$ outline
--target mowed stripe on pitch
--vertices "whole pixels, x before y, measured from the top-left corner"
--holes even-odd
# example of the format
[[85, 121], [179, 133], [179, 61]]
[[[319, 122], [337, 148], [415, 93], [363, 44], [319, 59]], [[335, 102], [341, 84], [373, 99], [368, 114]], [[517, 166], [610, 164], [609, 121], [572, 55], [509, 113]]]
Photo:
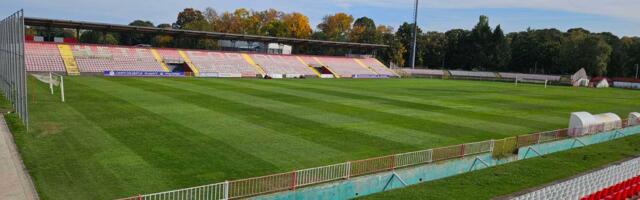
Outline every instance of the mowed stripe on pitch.
[[[597, 93], [587, 91], [595, 89], [587, 88], [573, 88], [569, 89], [564, 86], [551, 86], [547, 88], [537, 84], [521, 84], [517, 88], [512, 84], [496, 82], [464, 81], [439, 80], [433, 79], [419, 79], [413, 84], [405, 84], [404, 80], [394, 79], [387, 80], [379, 80], [381, 92], [387, 94], [406, 94], [406, 97], [424, 97], [423, 99], [427, 100], [436, 99], [446, 103], [447, 100], [464, 101], [486, 97], [487, 101], [498, 102], [504, 102], [506, 106], [512, 103], [519, 104], [525, 109], [534, 109], [547, 108], [558, 114], [566, 119], [567, 112], [571, 112], [575, 111], [574, 107], [578, 109], [589, 109], [594, 106], [611, 107], [616, 108], [622, 105], [627, 106], [631, 106], [636, 105], [632, 98], [626, 98], [631, 93], [638, 93], [638, 91], [634, 91], [614, 89], [598, 89]], [[349, 84], [345, 85], [339, 85], [340, 88], [349, 88], [358, 91], [366, 91], [366, 87], [361, 84]], [[315, 83], [314, 85], [336, 86], [340, 82], [328, 81]], [[594, 110], [594, 112], [608, 112], [605, 110]], [[457, 98], [450, 98], [453, 94], [458, 94]], [[482, 104], [477, 104], [469, 102], [475, 106], [482, 106]], [[609, 93], [611, 95], [601, 95]]]
[[[440, 112], [433, 112], [422, 109], [415, 109], [412, 107], [407, 107], [382, 103], [375, 101], [369, 101], [365, 99], [353, 99], [322, 93], [315, 93], [313, 89], [305, 90], [297, 90], [284, 87], [279, 87], [278, 85], [270, 86], [267, 84], [250, 83], [246, 82], [238, 83], [237, 82], [233, 85], [249, 85], [245, 87], [257, 89], [267, 89], [278, 93], [307, 98], [318, 99], [339, 105], [353, 106], [365, 109], [371, 109], [395, 115], [400, 115], [413, 118], [427, 122], [430, 121], [447, 124], [452, 127], [462, 126], [471, 129], [475, 129], [476, 132], [464, 132], [469, 134], [480, 133], [496, 133], [495, 137], [503, 137], [505, 132], [498, 132], [495, 130], [503, 130], [507, 132], [523, 132], [523, 130], [529, 130], [525, 127], [508, 124], [504, 124], [481, 120], [465, 118], [464, 116], [453, 115]], [[433, 128], [428, 131], [420, 130], [426, 133], [431, 133], [449, 137], [454, 136], [450, 134], [453, 130], [450, 129], [444, 130]], [[465, 139], [475, 139], [473, 137]], [[489, 138], [481, 138], [484, 139], [491, 139]], [[490, 135], [484, 135], [488, 137]], [[442, 145], [443, 143], [437, 143]]]
[[[421, 103], [412, 103], [404, 101], [362, 95], [343, 92], [331, 92], [331, 90], [325, 89], [319, 89], [312, 87], [299, 87], [283, 85], [281, 87], [298, 90], [299, 91], [313, 91], [320, 94], [329, 96], [338, 97], [344, 99], [365, 101], [369, 101], [380, 105], [374, 105], [374, 107], [382, 107], [385, 105], [408, 109], [403, 111], [396, 111], [398, 115], [402, 115], [404, 116], [419, 113], [434, 113], [440, 116], [424, 117], [418, 119], [425, 122], [432, 121], [430, 122], [440, 123], [444, 125], [441, 130], [435, 129], [431, 129], [437, 134], [451, 134], [453, 129], [461, 132], [457, 134], [469, 134], [467, 138], [472, 138], [478, 134], [489, 132], [497, 133], [494, 126], [503, 126], [498, 129], [517, 130], [522, 130], [527, 127], [519, 123], [508, 122], [508, 123], [494, 119], [484, 119], [477, 116], [484, 114], [475, 112], [476, 116], [469, 116], [459, 112], [469, 112], [458, 109], [448, 108], [436, 105], [429, 105]], [[458, 120], [439, 122], [441, 119], [435, 117], [442, 117], [445, 116]], [[476, 129], [479, 126], [474, 126], [474, 123], [480, 123], [487, 125], [492, 124], [491, 126], [486, 126]], [[490, 139], [490, 135], [486, 135], [484, 136], [476, 137], [476, 139]], [[469, 125], [469, 127], [460, 126], [458, 121], [465, 121], [464, 125]], [[356, 106], [362, 105], [359, 102]], [[488, 128], [483, 131], [482, 128]], [[492, 135], [496, 136], [500, 135]]]
[[[490, 124], [502, 124], [514, 127], [520, 126], [529, 128], [535, 126], [529, 124], [525, 125], [524, 123], [531, 120], [524, 119], [517, 121], [519, 118], [491, 114], [446, 107], [437, 105], [427, 104], [420, 102], [412, 102], [384, 97], [379, 97], [375, 95], [371, 94], [364, 95], [355, 93], [332, 90], [316, 87], [312, 87], [289, 85], [282, 82], [274, 82], [270, 84], [278, 85], [287, 88], [302, 91], [311, 91], [322, 94], [332, 96], [341, 97], [345, 99], [355, 99], [365, 101], [370, 101], [381, 104], [395, 106], [403, 108], [409, 108], [423, 111], [455, 116], [461, 119], [450, 123], [459, 123], [465, 119], [471, 119], [479, 121], [483, 121]], [[457, 126], [454, 124], [450, 124], [450, 126]], [[540, 124], [545, 122], [536, 122]], [[472, 132], [464, 132], [467, 133], [474, 133]]]
[[[408, 87], [412, 89], [398, 88], [391, 90], [385, 89], [374, 93], [369, 90], [363, 89], [352, 89], [352, 87], [342, 87], [341, 85], [304, 83], [302, 84], [296, 84], [293, 86], [320, 87], [323, 89], [335, 90], [336, 89], [349, 93], [360, 94], [366, 96], [374, 96], [378, 98], [388, 99], [416, 104], [435, 105], [439, 107], [445, 107], [448, 109], [432, 109], [454, 113], [462, 113], [457, 116], [474, 116], [475, 113], [479, 113], [481, 119], [485, 118], [489, 119], [494, 118], [493, 122], [503, 122], [499, 120], [513, 121], [514, 110], [507, 110], [505, 113], [505, 108], [495, 107], [476, 102], [473, 99], [485, 96], [502, 96], [505, 89], [501, 89], [496, 91], [486, 90], [481, 90], [477, 92], [465, 89], [461, 89], [456, 85], [451, 85], [451, 90], [433, 89], [422, 89], [418, 91], [414, 91], [415, 87]], [[540, 126], [553, 126], [558, 124], [545, 118], [547, 112], [538, 112], [536, 117], [520, 120], [537, 126], [528, 128], [537, 128]], [[525, 99], [510, 101], [503, 101], [497, 98], [494, 102], [499, 102], [507, 104], [512, 103], [521, 105], [524, 108], [545, 108], [552, 109], [543, 103], [539, 104], [527, 102]], [[451, 102], [462, 102], [466, 109], [459, 109], [461, 103], [451, 104]], [[424, 80], [429, 81], [452, 82], [454, 81], [430, 80]], [[383, 83], [390, 80], [379, 80]]]
[[[346, 129], [398, 142], [412, 145], [422, 148], [426, 148], [424, 142], [434, 145], [434, 142], [455, 142], [456, 138], [442, 136], [409, 129], [359, 118], [351, 113], [348, 115], [332, 112], [327, 112], [324, 108], [336, 106], [332, 103], [329, 103], [315, 99], [290, 99], [283, 95], [276, 93], [259, 91], [246, 87], [237, 87], [242, 84], [229, 85], [235, 82], [226, 82], [230, 84], [223, 84], [223, 82], [207, 82], [203, 80], [197, 80], [185, 82], [175, 80], [174, 82], [165, 84], [179, 86], [187, 90], [205, 94], [215, 94], [221, 98], [232, 99], [236, 101], [261, 107], [276, 112], [288, 114], [294, 114], [299, 117], [309, 120], [314, 121], [311, 125], [316, 124]], [[277, 88], [273, 90], [285, 90]]]
[[[369, 107], [350, 105], [339, 102], [328, 102], [322, 98], [310, 98], [299, 96], [272, 92], [268, 90], [258, 90], [253, 88], [259, 88], [257, 85], [252, 88], [247, 87], [234, 87], [235, 83], [231, 83], [227, 85], [229, 91], [241, 92], [250, 95], [290, 102], [294, 104], [313, 106], [318, 102], [324, 102], [325, 106], [319, 106], [314, 108], [327, 112], [336, 113], [343, 115], [355, 117], [381, 124], [385, 124], [428, 133], [433, 130], [444, 129], [445, 127], [451, 131], [445, 133], [440, 131], [439, 135], [446, 137], [452, 137], [462, 139], [467, 139], [472, 140], [482, 138], [487, 138], [486, 133], [475, 129], [448, 124], [441, 123], [423, 119], [419, 119], [402, 115], [385, 112]], [[204, 86], [212, 84], [209, 82], [194, 82]], [[436, 131], [431, 134], [439, 134]]]
[[[148, 163], [164, 173], [164, 179], [169, 180], [176, 186], [195, 186], [192, 184], [203, 184], [210, 183], [214, 180], [222, 180], [226, 178], [235, 178], [246, 177], [248, 172], [260, 174], [269, 172], [277, 167], [261, 159], [242, 152], [222, 142], [171, 120], [171, 116], [157, 115], [123, 100], [98, 90], [93, 90], [83, 95], [82, 101], [74, 102], [71, 105], [117, 140], [126, 145]], [[79, 88], [91, 88], [81, 81], [77, 81], [72, 83]], [[93, 85], [93, 87], [105, 87], [100, 85]]]
[[[300, 162], [320, 165], [319, 161], [335, 157], [345, 158], [348, 154], [313, 142], [279, 132], [279, 130], [273, 130], [259, 126], [256, 122], [244, 120], [228, 114], [212, 110], [171, 97], [126, 85], [127, 80], [115, 79], [96, 79], [86, 81], [96, 85], [110, 85], [99, 89], [159, 115], [170, 116], [174, 122], [182, 124], [236, 148], [236, 149], [260, 158], [265, 161], [279, 166], [282, 171], [292, 168], [299, 167], [298, 163], [293, 163], [289, 160], [294, 159]], [[157, 83], [156, 87], [165, 87]], [[207, 103], [216, 104], [214, 100]], [[166, 105], [172, 105], [168, 109]]]
[[[150, 192], [156, 191], [160, 188], [171, 188], [175, 186], [170, 179], [163, 179], [166, 175], [148, 163], [135, 152], [102, 129], [93, 121], [89, 120], [73, 106], [74, 100], [81, 99], [82, 94], [93, 91], [84, 87], [78, 87], [69, 78], [66, 90], [67, 103], [62, 103], [57, 95], [53, 96], [48, 94], [48, 86], [41, 84], [30, 78], [31, 90], [32, 94], [44, 94], [30, 99], [38, 101], [30, 109], [31, 131], [22, 140], [27, 144], [25, 148], [32, 150], [22, 152], [25, 161], [33, 161], [27, 164], [30, 173], [33, 177], [41, 198], [46, 199], [64, 199], [72, 196], [79, 199], [115, 198], [141, 191]], [[22, 138], [17, 135], [16, 139]]]
[[325, 125], [290, 114], [276, 112], [254, 105], [241, 103], [237, 101], [225, 99], [221, 97], [216, 97], [215, 93], [209, 95], [198, 92], [189, 91], [180, 87], [168, 85], [163, 85], [166, 87], [153, 87], [156, 85], [143, 80], [136, 80], [132, 79], [126, 83], [131, 86], [182, 100], [202, 107], [220, 112], [226, 112], [236, 117], [251, 121], [261, 126], [276, 130], [311, 141], [343, 151], [358, 154], [373, 152], [376, 153], [385, 152], [395, 149], [411, 149], [410, 145], [403, 144], [357, 132]]
[[[508, 120], [517, 126], [523, 128], [514, 130], [505, 128], [498, 128], [497, 130], [504, 130], [503, 134], [508, 135], [521, 134], [534, 131], [547, 130], [553, 128], [562, 127], [566, 124], [564, 121], [568, 112], [564, 112], [562, 116], [553, 108], [549, 108], [548, 104], [540, 103], [541, 104], [532, 103], [522, 100], [503, 100], [498, 98], [501, 92], [495, 91], [489, 91], [485, 90], [481, 91], [466, 90], [458, 91], [455, 85], [449, 86], [453, 89], [449, 91], [443, 91], [439, 89], [428, 90], [424, 89], [412, 93], [400, 88], [395, 89], [392, 91], [384, 90], [380, 91], [381, 95], [377, 95], [369, 91], [362, 89], [361, 90], [341, 87], [342, 86], [319, 86], [318, 84], [311, 87], [321, 87], [329, 89], [334, 89], [338, 88], [346, 92], [367, 95], [374, 95], [378, 97], [391, 99], [420, 104], [436, 105], [453, 109], [451, 113], [462, 110], [478, 113], [491, 113], [495, 116], [505, 116], [505, 118], [511, 118], [508, 116], [517, 116], [528, 119], [529, 122], [538, 122], [525, 127], [519, 125], [517, 120]], [[500, 124], [500, 121], [486, 119], [484, 125], [480, 123], [475, 124], [486, 128], [490, 128]], [[474, 100], [482, 97], [480, 96], [496, 96], [496, 99], [489, 103]], [[474, 123], [474, 118], [467, 118], [464, 113], [455, 115], [458, 118], [463, 117], [470, 123]], [[450, 122], [456, 122], [457, 120], [448, 120]], [[306, 86], [311, 84], [301, 84]], [[494, 124], [488, 126], [485, 124]]]

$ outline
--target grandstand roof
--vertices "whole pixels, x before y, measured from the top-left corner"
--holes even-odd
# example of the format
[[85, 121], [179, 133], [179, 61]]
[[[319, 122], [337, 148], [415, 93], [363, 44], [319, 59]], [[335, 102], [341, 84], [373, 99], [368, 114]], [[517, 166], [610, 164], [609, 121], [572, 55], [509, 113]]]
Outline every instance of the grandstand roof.
[[43, 26], [61, 28], [67, 28], [104, 31], [113, 32], [131, 32], [157, 34], [176, 35], [181, 36], [205, 38], [221, 40], [237, 40], [257, 42], [267, 42], [287, 44], [304, 44], [320, 46], [333, 47], [360, 48], [365, 49], [377, 49], [390, 47], [388, 45], [378, 44], [372, 44], [315, 40], [277, 37], [238, 34], [215, 32], [196, 31], [173, 29], [169, 29], [150, 27], [142, 27], [102, 23], [78, 21], [41, 18], [25, 17], [25, 25], [34, 26]]

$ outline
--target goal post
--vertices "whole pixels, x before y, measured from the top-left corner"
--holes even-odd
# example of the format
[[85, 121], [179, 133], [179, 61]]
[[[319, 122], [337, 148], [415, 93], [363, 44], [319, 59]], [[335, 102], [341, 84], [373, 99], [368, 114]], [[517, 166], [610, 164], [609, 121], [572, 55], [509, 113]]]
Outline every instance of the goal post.
[[64, 79], [64, 75], [55, 73], [56, 72], [49, 72], [47, 79], [43, 77], [39, 75], [39, 76], [33, 75], [35, 76], [43, 82], [48, 82], [51, 95], [55, 95], [55, 91], [54, 89], [55, 87], [59, 87], [60, 92], [60, 96], [61, 102], [65, 102], [65, 98]]
[[54, 94], [53, 85], [53, 76], [51, 71], [49, 74], [49, 82], [50, 92], [52, 96]]

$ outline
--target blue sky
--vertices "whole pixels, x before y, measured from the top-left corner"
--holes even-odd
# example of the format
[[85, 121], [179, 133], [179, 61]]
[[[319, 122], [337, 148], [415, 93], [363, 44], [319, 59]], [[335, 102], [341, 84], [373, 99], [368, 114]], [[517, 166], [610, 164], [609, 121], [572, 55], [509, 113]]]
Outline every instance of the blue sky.
[[[309, 17], [313, 27], [326, 15], [338, 12], [345, 12], [357, 17], [368, 16], [378, 23], [397, 27], [403, 22], [412, 20], [413, 0], [299, 0], [295, 1], [279, 0], [159, 0], [152, 1], [135, 0], [4, 0], [3, 7], [0, 7], [0, 13], [5, 16], [16, 10], [23, 8], [26, 16], [122, 24], [126, 24], [136, 19], [150, 20], [156, 24], [174, 22], [178, 12], [187, 6], [203, 10], [207, 7], [215, 8], [218, 12], [229, 11], [242, 7], [257, 10], [273, 8], [287, 12], [301, 12]], [[489, 15], [491, 26], [501, 24], [504, 30], [508, 32], [524, 30], [529, 27], [534, 28], [556, 28], [563, 30], [575, 27], [582, 27], [597, 32], [607, 31], [622, 36], [640, 36], [640, 0], [421, 0], [419, 24], [423, 30], [436, 31], [444, 31], [454, 28], [470, 29], [477, 21], [479, 15]]]

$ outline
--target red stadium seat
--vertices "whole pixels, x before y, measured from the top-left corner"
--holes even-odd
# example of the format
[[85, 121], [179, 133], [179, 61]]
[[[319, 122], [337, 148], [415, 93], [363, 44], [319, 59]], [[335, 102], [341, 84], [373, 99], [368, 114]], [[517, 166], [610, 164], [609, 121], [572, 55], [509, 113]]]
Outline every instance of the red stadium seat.
[[25, 64], [28, 72], [65, 72], [66, 70], [58, 49], [57, 44], [52, 43], [32, 42], [25, 42]]

